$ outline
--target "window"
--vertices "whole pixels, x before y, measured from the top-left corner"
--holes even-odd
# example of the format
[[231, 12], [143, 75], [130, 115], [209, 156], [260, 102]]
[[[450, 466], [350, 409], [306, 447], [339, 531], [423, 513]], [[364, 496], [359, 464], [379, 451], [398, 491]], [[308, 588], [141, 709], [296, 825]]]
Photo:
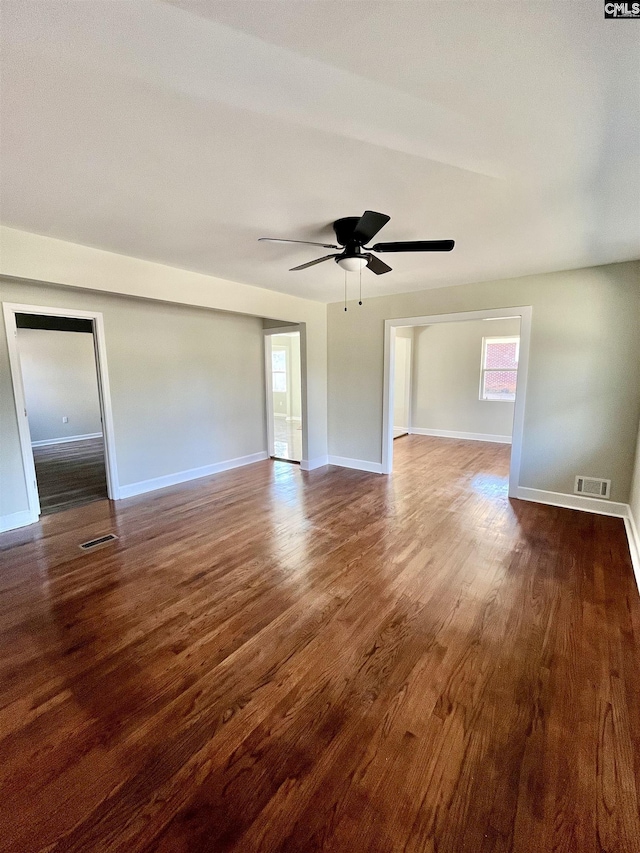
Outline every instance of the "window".
[[488, 401], [515, 401], [519, 352], [519, 337], [505, 337], [483, 338], [481, 372], [480, 400]]
[[273, 349], [272, 354], [272, 386], [273, 392], [280, 393], [287, 391], [286, 355], [286, 349]]

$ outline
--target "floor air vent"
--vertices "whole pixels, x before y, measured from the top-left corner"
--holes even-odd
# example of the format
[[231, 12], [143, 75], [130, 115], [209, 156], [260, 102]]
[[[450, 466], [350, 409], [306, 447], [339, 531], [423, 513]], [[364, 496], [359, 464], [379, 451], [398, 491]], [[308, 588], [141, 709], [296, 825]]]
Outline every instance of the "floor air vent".
[[83, 543], [78, 547], [83, 550], [89, 550], [99, 546], [118, 539], [117, 535], [111, 534], [106, 535]]
[[575, 483], [574, 493], [599, 498], [610, 498], [610, 493], [611, 481], [603, 479], [583, 476], [576, 476]]

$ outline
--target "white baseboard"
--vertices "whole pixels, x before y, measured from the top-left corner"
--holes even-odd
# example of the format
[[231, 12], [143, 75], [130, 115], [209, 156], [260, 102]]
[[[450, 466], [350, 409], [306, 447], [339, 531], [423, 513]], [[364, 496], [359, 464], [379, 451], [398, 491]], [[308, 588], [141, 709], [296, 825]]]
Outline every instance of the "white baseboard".
[[34, 523], [38, 521], [38, 516], [33, 514], [30, 510], [23, 510], [25, 511], [18, 512], [0, 517], [0, 533], [26, 526]]
[[300, 465], [301, 469], [306, 471], [310, 471], [325, 466], [329, 464], [327, 455], [313, 459], [309, 460], [302, 459]]
[[515, 494], [509, 496], [533, 502], [597, 514], [622, 518], [624, 522], [636, 583], [640, 593], [640, 535], [629, 505], [624, 503], [614, 502], [582, 496], [558, 493], [524, 487], [518, 487]]
[[524, 487], [518, 487], [510, 497], [543, 504], [621, 518], [628, 518], [630, 513], [628, 504], [615, 502], [578, 495], [573, 495]]
[[382, 474], [383, 472], [383, 468], [381, 463], [375, 463], [364, 460], [329, 455], [328, 460], [328, 464], [363, 471]]
[[628, 515], [624, 520], [635, 577], [638, 589], [640, 592], [640, 535], [633, 515], [630, 510]]
[[269, 457], [266, 451], [232, 459], [210, 465], [171, 474], [131, 484], [120, 486], [117, 499], [123, 499], [175, 485], [235, 468], [265, 460]]
[[407, 431], [411, 434], [449, 438], [478, 441], [508, 444], [512, 444], [512, 437], [508, 435], [485, 434], [422, 428], [412, 427]]
[[37, 447], [61, 444], [84, 440], [88, 440], [98, 438], [102, 438], [103, 433], [99, 432], [98, 433], [84, 434], [53, 439], [33, 441], [31, 444], [32, 447]]

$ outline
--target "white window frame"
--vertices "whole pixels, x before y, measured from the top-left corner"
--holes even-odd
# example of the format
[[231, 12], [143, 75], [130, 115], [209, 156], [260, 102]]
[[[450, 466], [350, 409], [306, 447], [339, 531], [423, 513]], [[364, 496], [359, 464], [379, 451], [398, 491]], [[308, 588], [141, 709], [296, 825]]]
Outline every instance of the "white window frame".
[[502, 372], [510, 368], [486, 368], [487, 344], [516, 343], [516, 383], [519, 365], [520, 343], [520, 336], [516, 335], [513, 336], [487, 336], [482, 338], [481, 364], [479, 394], [479, 400], [483, 402], [507, 402], [511, 403], [515, 402], [516, 397], [515, 393], [509, 397], [500, 396], [496, 397], [486, 396], [485, 391], [485, 377], [487, 373], [496, 372]]
[[[272, 393], [287, 393], [289, 385], [289, 354], [287, 348], [283, 346], [282, 347], [277, 345], [272, 347], [272, 365], [271, 369], [272, 379]], [[273, 355], [276, 351], [284, 353], [284, 358], [285, 366], [283, 371], [273, 369]], [[273, 386], [274, 378], [276, 374], [283, 374], [285, 381], [285, 387], [284, 391], [277, 391]]]

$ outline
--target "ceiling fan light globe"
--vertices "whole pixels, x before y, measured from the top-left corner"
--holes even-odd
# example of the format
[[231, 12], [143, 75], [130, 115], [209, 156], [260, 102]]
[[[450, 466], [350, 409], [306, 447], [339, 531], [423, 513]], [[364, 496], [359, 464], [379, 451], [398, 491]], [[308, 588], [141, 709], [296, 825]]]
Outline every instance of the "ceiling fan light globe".
[[339, 266], [349, 272], [356, 272], [367, 266], [367, 258], [359, 256], [354, 257], [345, 257], [337, 259], [337, 262]]

